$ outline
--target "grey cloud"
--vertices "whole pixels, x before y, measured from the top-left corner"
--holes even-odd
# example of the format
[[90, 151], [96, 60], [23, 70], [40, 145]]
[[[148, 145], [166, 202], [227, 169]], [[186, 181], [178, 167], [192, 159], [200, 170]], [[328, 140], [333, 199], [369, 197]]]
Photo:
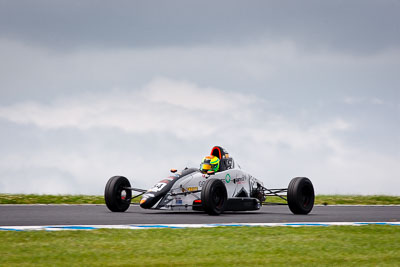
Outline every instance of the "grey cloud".
[[[37, 183], [53, 183], [55, 179], [72, 193], [100, 193], [108, 177], [117, 174], [128, 175], [136, 184], [149, 186], [163, 176], [171, 167], [198, 166], [198, 160], [209, 151], [212, 145], [219, 144], [228, 148], [242, 166], [267, 182], [271, 186], [284, 186], [290, 177], [302, 175], [311, 177], [320, 193], [377, 193], [396, 194], [399, 155], [397, 150], [387, 151], [386, 146], [392, 147], [398, 143], [398, 126], [389, 127], [395, 116], [377, 124], [386, 115], [390, 114], [387, 104], [359, 103], [345, 103], [345, 98], [336, 109], [346, 111], [342, 115], [337, 111], [331, 116], [322, 114], [323, 109], [333, 109], [332, 105], [317, 109], [311, 105], [302, 115], [302, 110], [297, 108], [298, 115], [294, 116], [281, 113], [277, 108], [269, 109], [260, 96], [256, 103], [245, 101], [247, 92], [229, 101], [229, 92], [216, 89], [204, 88], [185, 83], [163, 80], [154, 91], [151, 86], [140, 93], [133, 94], [126, 92], [85, 95], [78, 94], [66, 99], [54, 100], [51, 105], [27, 102], [0, 108], [0, 127], [6, 130], [0, 133], [0, 144], [2, 148], [0, 155], [0, 191], [15, 192], [21, 188], [29, 190], [22, 186], [24, 176], [33, 192], [58, 192], [52, 185], [41, 190]], [[222, 111], [215, 112], [216, 100], [229, 102], [221, 105]], [[202, 106], [206, 98], [214, 92], [216, 99]], [[378, 111], [380, 106], [387, 110], [373, 117], [373, 113]], [[373, 131], [381, 126], [383, 132]], [[388, 129], [392, 130], [391, 136], [385, 133]], [[380, 144], [371, 146], [371, 140]], [[147, 119], [142, 120], [140, 113]], [[381, 139], [388, 143], [379, 143]]]
[[0, 37], [21, 40], [25, 42], [48, 46], [54, 49], [72, 49], [84, 46], [119, 47], [178, 46], [218, 43], [252, 43], [262, 40], [290, 40], [303, 44], [304, 48], [339, 49], [355, 52], [370, 52], [400, 46], [400, 16], [400, 3], [396, 1], [363, 1], [318, 1], [314, 0], [302, 1], [184, 1], [177, 0], [169, 1], [33, 1], [2, 1], [0, 3]]
[[46, 49], [27, 47], [17, 42], [0, 42], [0, 56], [3, 60], [0, 66], [1, 99], [0, 103], [4, 104], [21, 100], [34, 100], [49, 101], [61, 94], [71, 94], [83, 91], [105, 91], [115, 88], [130, 89], [139, 88], [155, 77], [166, 77], [178, 80], [193, 81], [202, 86], [213, 87], [240, 92], [244, 90], [260, 95], [274, 103], [283, 102], [290, 106], [294, 103], [306, 106], [316, 105], [318, 101], [329, 101], [359, 94], [370, 97], [381, 97], [385, 99], [398, 99], [398, 70], [400, 66], [400, 50], [373, 55], [356, 56], [347, 54], [312, 51], [305, 52], [291, 43], [280, 42], [262, 43], [254, 45], [230, 46], [208, 46], [176, 48], [130, 49], [89, 49], [66, 54], [50, 53]]
[[[282, 180], [299, 175], [311, 176], [320, 193], [398, 193], [400, 112], [399, 70], [400, 66], [399, 1], [226, 1], [211, 2], [197, 1], [136, 1], [11, 1], [0, 1], [0, 109], [31, 103], [42, 107], [59, 106], [57, 100], [71, 98], [85, 106], [90, 106], [91, 100], [83, 100], [87, 95], [110, 96], [117, 91], [127, 94], [138, 92], [156, 77], [193, 83], [200, 88], [216, 88], [228, 94], [234, 92], [263, 99], [263, 103], [255, 106], [255, 133], [262, 125], [270, 123], [268, 114], [283, 118], [295, 126], [293, 130], [279, 124], [256, 136], [241, 125], [222, 128], [220, 136], [181, 139], [169, 132], [144, 134], [132, 133], [113, 127], [83, 129], [57, 128], [46, 129], [30, 124], [25, 125], [0, 118], [0, 192], [15, 192], [23, 186], [28, 192], [57, 192], [59, 186], [70, 192], [101, 193], [107, 177], [117, 174], [137, 174], [134, 181], [148, 187], [172, 167], [197, 166], [200, 159], [215, 144], [223, 145], [236, 157], [241, 165], [273, 186], [282, 186]], [[342, 150], [335, 154], [330, 147], [290, 149], [286, 141], [272, 143], [264, 136], [285, 132], [306, 135], [318, 125], [322, 126], [339, 118], [351, 125], [346, 131], [333, 131], [332, 136]], [[287, 135], [288, 142], [303, 138]], [[61, 122], [69, 117], [60, 115], [57, 119]], [[49, 183], [42, 191], [39, 183]], [[245, 104], [236, 109], [249, 110]], [[167, 98], [181, 95], [170, 93]]]

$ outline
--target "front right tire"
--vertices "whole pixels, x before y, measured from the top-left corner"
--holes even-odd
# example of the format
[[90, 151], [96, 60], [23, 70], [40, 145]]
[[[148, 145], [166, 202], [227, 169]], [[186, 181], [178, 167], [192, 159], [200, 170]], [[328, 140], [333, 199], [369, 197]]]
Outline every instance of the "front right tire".
[[108, 181], [106, 185], [105, 190], [104, 196], [106, 205], [110, 211], [115, 212], [122, 212], [126, 211], [129, 207], [131, 202], [132, 192], [128, 189], [124, 189], [127, 187], [131, 187], [129, 180], [125, 177], [121, 176], [112, 176]]
[[215, 178], [211, 179], [209, 178], [205, 183], [202, 190], [201, 195], [201, 200], [204, 211], [210, 215], [217, 215], [221, 214], [224, 210], [227, 202], [227, 192], [225, 184], [220, 180]]

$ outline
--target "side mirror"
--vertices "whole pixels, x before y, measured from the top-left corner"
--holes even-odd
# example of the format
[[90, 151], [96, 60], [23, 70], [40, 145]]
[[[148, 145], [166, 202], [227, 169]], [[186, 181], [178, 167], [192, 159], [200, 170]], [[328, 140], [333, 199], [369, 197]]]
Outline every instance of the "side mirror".
[[212, 175], [216, 173], [214, 172], [216, 171], [211, 170], [207, 171], [208, 176], [209, 175]]
[[173, 173], [178, 172], [176, 171], [178, 170], [174, 169], [169, 170], [172, 172], [170, 173]]

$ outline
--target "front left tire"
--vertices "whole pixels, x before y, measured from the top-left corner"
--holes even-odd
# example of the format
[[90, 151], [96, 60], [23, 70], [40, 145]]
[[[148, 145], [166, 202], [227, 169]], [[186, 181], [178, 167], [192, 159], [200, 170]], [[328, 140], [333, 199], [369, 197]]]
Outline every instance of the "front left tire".
[[310, 213], [313, 208], [314, 204], [314, 200], [315, 198], [313, 184], [308, 178], [304, 177], [297, 177], [292, 179], [288, 186], [287, 199], [289, 208], [293, 214], [306, 214]]
[[106, 205], [110, 211], [115, 212], [125, 212], [129, 208], [131, 201], [132, 194], [131, 190], [124, 188], [131, 187], [129, 180], [125, 177], [121, 176], [114, 176], [109, 179], [106, 185], [105, 190], [104, 196]]

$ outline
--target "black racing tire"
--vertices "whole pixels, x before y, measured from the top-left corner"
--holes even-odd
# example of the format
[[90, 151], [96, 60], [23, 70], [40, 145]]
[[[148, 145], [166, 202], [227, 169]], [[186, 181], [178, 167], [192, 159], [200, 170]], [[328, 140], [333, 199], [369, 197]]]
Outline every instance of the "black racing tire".
[[112, 176], [108, 181], [106, 185], [105, 190], [104, 196], [106, 205], [110, 211], [115, 212], [124, 212], [129, 208], [131, 201], [132, 194], [131, 190], [125, 190], [124, 187], [131, 187], [129, 180], [125, 177], [121, 176]]
[[202, 190], [201, 195], [201, 200], [203, 208], [206, 213], [210, 215], [220, 215], [224, 211], [227, 201], [227, 192], [225, 184], [221, 180], [212, 178], [214, 179], [208, 179], [205, 183]]
[[293, 214], [306, 214], [310, 213], [313, 208], [314, 204], [315, 195], [314, 194], [314, 189], [312, 183], [308, 178], [304, 177], [296, 177], [291, 180], [288, 187], [287, 197], [289, 209], [291, 210]]

